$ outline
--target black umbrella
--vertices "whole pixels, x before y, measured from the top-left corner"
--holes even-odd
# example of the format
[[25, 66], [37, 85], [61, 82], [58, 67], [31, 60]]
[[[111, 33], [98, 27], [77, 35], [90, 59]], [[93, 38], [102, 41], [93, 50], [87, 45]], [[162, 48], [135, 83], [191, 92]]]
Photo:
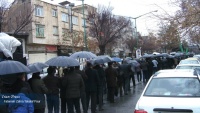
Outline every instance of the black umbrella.
[[47, 65], [52, 66], [65, 67], [69, 67], [78, 66], [81, 64], [75, 59], [70, 57], [64, 56], [59, 56], [52, 58], [45, 62]]
[[17, 61], [8, 60], [0, 62], [0, 75], [4, 75], [18, 73], [28, 72], [31, 70], [29, 68], [20, 62]]
[[110, 57], [107, 55], [100, 55], [102, 56], [98, 56], [93, 60], [97, 60], [101, 59], [105, 62], [103, 63], [112, 62], [115, 61]]
[[156, 56], [152, 54], [151, 54], [146, 54], [141, 57], [143, 58], [151, 58]]
[[156, 54], [155, 57], [168, 57], [170, 55], [166, 53], [161, 53], [163, 54]]
[[135, 67], [139, 66], [140, 64], [138, 61], [134, 60], [130, 60], [129, 59], [128, 64], [130, 64]]
[[70, 57], [75, 58], [73, 59], [82, 58], [87, 58], [88, 59], [98, 57], [96, 55], [91, 52], [85, 51], [81, 51], [73, 53]]
[[104, 64], [105, 63], [103, 59], [93, 59], [88, 61], [93, 65], [97, 65]]
[[29, 64], [28, 67], [30, 70], [29, 74], [30, 73], [41, 72], [44, 68], [48, 67], [48, 65], [44, 63], [39, 62], [35, 62], [37, 63]]

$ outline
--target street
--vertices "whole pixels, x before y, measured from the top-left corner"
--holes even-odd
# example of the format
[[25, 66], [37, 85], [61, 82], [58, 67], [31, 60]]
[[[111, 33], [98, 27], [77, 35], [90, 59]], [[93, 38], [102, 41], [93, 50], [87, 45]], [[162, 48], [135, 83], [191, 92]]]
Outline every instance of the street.
[[[136, 83], [138, 84], [135, 87], [131, 87], [131, 90], [128, 95], [124, 95], [123, 97], [116, 97], [115, 99], [115, 103], [110, 103], [105, 100], [107, 99], [104, 99], [104, 103], [105, 103], [103, 107], [105, 109], [102, 111], [98, 111], [98, 113], [133, 113], [134, 111], [135, 106], [145, 86], [145, 84], [143, 83]], [[91, 113], [89, 108], [89, 110], [88, 113]]]

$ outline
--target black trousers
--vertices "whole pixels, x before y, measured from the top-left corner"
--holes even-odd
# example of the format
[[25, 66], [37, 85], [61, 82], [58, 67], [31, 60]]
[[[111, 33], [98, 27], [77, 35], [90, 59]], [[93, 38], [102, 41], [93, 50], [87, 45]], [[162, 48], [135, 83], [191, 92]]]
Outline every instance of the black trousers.
[[67, 102], [66, 98], [61, 98], [61, 113], [66, 113]]
[[115, 87], [108, 87], [108, 98], [111, 103], [114, 103], [114, 97], [115, 91]]
[[74, 113], [74, 108], [75, 106], [76, 113], [81, 113], [80, 106], [80, 98], [67, 98], [66, 101], [67, 99], [68, 113]]
[[86, 101], [87, 111], [88, 109], [90, 100], [91, 98], [91, 113], [96, 113], [97, 97], [96, 94], [97, 96], [96, 92], [86, 92]]

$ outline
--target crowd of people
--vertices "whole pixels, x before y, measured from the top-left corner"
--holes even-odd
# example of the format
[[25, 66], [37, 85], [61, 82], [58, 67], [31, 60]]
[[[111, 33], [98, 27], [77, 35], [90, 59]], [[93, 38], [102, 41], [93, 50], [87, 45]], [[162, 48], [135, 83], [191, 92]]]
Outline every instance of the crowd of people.
[[[80, 66], [64, 68], [62, 72], [61, 76], [55, 75], [57, 68], [49, 66], [47, 70], [48, 75], [41, 80], [40, 72], [33, 73], [31, 78], [28, 80], [25, 79], [25, 73], [19, 73], [14, 76], [7, 76], [1, 79], [0, 90], [1, 88], [1, 95], [7, 95], [14, 94], [19, 96], [21, 98], [5, 98], [1, 98], [0, 112], [5, 113], [11, 112], [12, 113], [45, 113], [45, 103], [47, 103], [48, 113], [59, 113], [61, 110], [61, 113], [78, 113], [88, 113], [89, 106], [91, 106], [91, 113], [104, 110], [103, 106], [105, 94], [107, 99], [111, 103], [115, 103], [115, 96], [121, 97], [129, 94], [130, 88], [130, 82], [132, 81], [134, 87], [136, 86], [136, 82], [147, 82], [153, 73], [160, 69], [172, 68], [175, 64], [174, 60], [171, 64], [170, 61], [165, 61], [165, 59], [160, 60], [155, 58], [145, 58], [147, 59], [138, 60], [138, 65], [133, 65], [124, 61], [120, 64], [117, 62], [109, 62], [107, 67], [103, 64], [96, 64], [94, 65], [88, 61], [84, 69], [85, 70], [80, 70]], [[8, 100], [17, 99], [26, 102], [16, 103], [9, 102], [7, 103], [4, 101]], [[11, 79], [9, 78], [13, 79], [12, 83], [9, 83]], [[135, 81], [135, 73], [137, 79]]]

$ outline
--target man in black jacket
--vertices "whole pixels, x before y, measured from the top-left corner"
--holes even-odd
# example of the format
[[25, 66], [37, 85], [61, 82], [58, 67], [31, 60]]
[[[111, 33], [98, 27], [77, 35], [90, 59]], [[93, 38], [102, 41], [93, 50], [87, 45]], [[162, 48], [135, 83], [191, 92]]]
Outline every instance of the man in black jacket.
[[88, 62], [87, 65], [87, 70], [86, 68], [85, 72], [88, 78], [85, 82], [86, 92], [87, 106], [87, 110], [88, 108], [90, 99], [91, 97], [91, 113], [96, 113], [96, 103], [97, 99], [96, 97], [99, 86], [99, 77], [97, 71], [92, 68], [92, 64]]

